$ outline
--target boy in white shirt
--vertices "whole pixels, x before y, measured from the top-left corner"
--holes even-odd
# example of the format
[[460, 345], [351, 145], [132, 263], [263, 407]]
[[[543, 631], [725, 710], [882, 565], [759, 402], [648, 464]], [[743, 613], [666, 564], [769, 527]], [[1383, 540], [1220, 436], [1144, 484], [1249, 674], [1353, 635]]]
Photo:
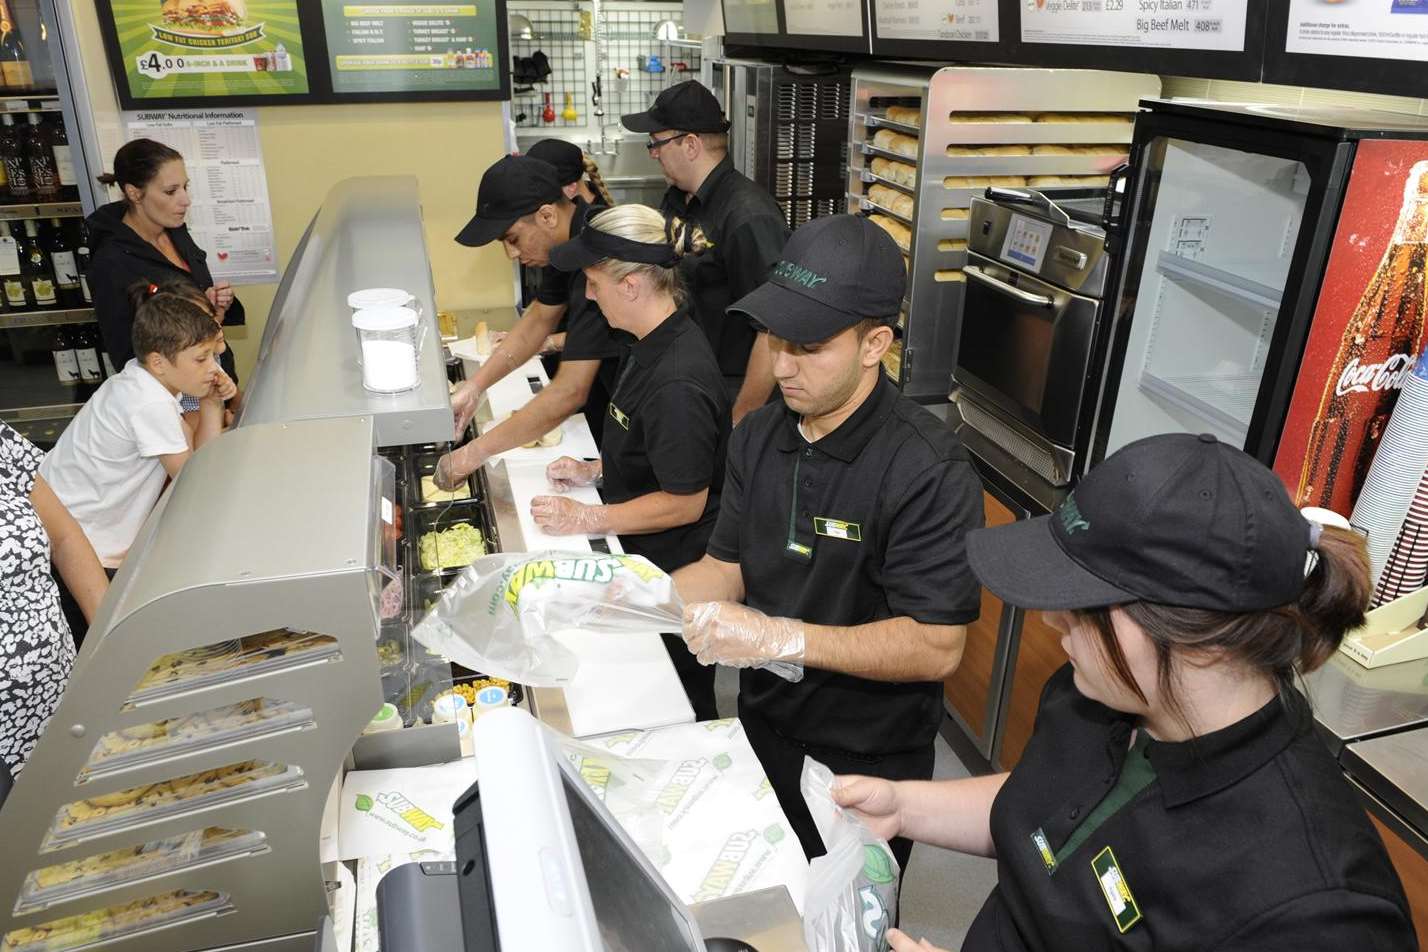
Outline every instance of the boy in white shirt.
[[[175, 479], [190, 455], [222, 431], [224, 402], [237, 391], [233, 381], [220, 369], [215, 354], [222, 338], [206, 297], [187, 283], [137, 286], [133, 293], [136, 308], [132, 331], [135, 356], [118, 373], [106, 380], [75, 417], [41, 465], [40, 472], [79, 523], [106, 569], [117, 569], [169, 478]], [[196, 427], [186, 426], [180, 410], [180, 394], [201, 398]]]

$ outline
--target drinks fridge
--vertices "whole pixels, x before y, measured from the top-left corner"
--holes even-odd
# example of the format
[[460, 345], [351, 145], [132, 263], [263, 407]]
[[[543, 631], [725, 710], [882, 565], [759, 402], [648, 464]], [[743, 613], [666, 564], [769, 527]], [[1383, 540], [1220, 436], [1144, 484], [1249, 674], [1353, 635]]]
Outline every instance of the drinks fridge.
[[47, 0], [0, 0], [0, 189], [0, 418], [43, 447], [51, 444], [97, 386], [93, 373], [70, 372], [79, 352], [73, 345], [92, 336], [96, 317], [86, 291], [84, 273], [90, 254], [81, 230], [84, 215], [105, 199], [103, 188], [92, 185], [98, 169], [97, 140], [80, 69], [70, 5]]
[[1092, 463], [1138, 438], [1166, 431], [1208, 432], [1274, 466], [1300, 505], [1322, 505], [1347, 515], [1403, 378], [1424, 343], [1424, 265], [1428, 242], [1428, 118], [1362, 111], [1293, 110], [1276, 107], [1145, 101], [1137, 119], [1122, 211], [1108, 226], [1118, 267], [1111, 286], [1117, 289], [1109, 363], [1094, 424]]

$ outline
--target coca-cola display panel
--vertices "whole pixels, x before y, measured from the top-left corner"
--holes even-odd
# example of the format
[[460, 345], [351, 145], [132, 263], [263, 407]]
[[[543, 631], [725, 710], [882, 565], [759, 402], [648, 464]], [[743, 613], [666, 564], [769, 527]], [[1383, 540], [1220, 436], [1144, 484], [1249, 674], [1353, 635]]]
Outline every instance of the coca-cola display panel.
[[[1404, 200], [1406, 181], [1415, 162], [1428, 156], [1428, 119], [1364, 111], [1352, 115], [1312, 109], [1145, 100], [1137, 120], [1123, 212], [1108, 223], [1108, 245], [1116, 259], [1114, 327], [1090, 457], [1093, 463], [1138, 438], [1165, 432], [1209, 432], [1275, 467], [1293, 492], [1316, 416], [1324, 403], [1326, 380], [1355, 310], [1381, 315], [1364, 319], [1375, 326], [1399, 320], [1388, 313], [1421, 308], [1423, 265], [1387, 252]], [[1392, 357], [1376, 343], [1363, 346], [1351, 373], [1392, 386], [1391, 369], [1370, 367]], [[1328, 270], [1331, 248], [1338, 254], [1349, 245], [1360, 268], [1354, 277]], [[1354, 435], [1333, 435], [1335, 417], [1319, 428], [1330, 442], [1356, 443]], [[1417, 294], [1397, 290], [1407, 278], [1391, 276], [1416, 274]], [[1355, 195], [1369, 189], [1376, 197], [1371, 205]], [[1343, 356], [1336, 380], [1353, 358]]]
[[1315, 316], [1274, 466], [1300, 505], [1315, 505], [1348, 515], [1358, 494], [1401, 387], [1425, 341], [1425, 265], [1428, 261], [1428, 143], [1421, 141], [1367, 141], [1357, 150]]

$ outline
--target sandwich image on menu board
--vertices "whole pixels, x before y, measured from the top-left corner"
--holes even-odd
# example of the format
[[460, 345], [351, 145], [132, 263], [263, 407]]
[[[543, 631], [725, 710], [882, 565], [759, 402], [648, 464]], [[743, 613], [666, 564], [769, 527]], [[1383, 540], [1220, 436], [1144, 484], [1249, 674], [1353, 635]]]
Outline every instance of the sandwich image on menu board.
[[112, 63], [126, 108], [174, 100], [187, 101], [239, 96], [284, 96], [310, 92], [298, 13], [298, 0], [98, 0], [102, 26], [110, 36], [110, 50], [118, 49], [119, 61]]
[[161, 11], [165, 23], [177, 29], [221, 33], [244, 25], [247, 15], [246, 4], [241, 0], [173, 0], [162, 0]]

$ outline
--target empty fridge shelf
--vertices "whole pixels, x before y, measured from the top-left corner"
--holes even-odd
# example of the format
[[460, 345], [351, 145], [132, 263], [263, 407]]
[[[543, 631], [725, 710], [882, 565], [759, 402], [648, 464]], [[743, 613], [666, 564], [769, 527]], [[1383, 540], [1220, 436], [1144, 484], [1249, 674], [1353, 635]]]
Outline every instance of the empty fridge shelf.
[[1206, 264], [1163, 250], [1157, 259], [1157, 270], [1164, 274], [1206, 285], [1248, 303], [1266, 308], [1275, 309], [1279, 307], [1282, 296], [1281, 290]]
[[1234, 433], [1241, 434], [1247, 432], [1259, 389], [1262, 374], [1204, 374], [1169, 377], [1161, 377], [1143, 370], [1138, 381], [1142, 390], [1200, 416]]

